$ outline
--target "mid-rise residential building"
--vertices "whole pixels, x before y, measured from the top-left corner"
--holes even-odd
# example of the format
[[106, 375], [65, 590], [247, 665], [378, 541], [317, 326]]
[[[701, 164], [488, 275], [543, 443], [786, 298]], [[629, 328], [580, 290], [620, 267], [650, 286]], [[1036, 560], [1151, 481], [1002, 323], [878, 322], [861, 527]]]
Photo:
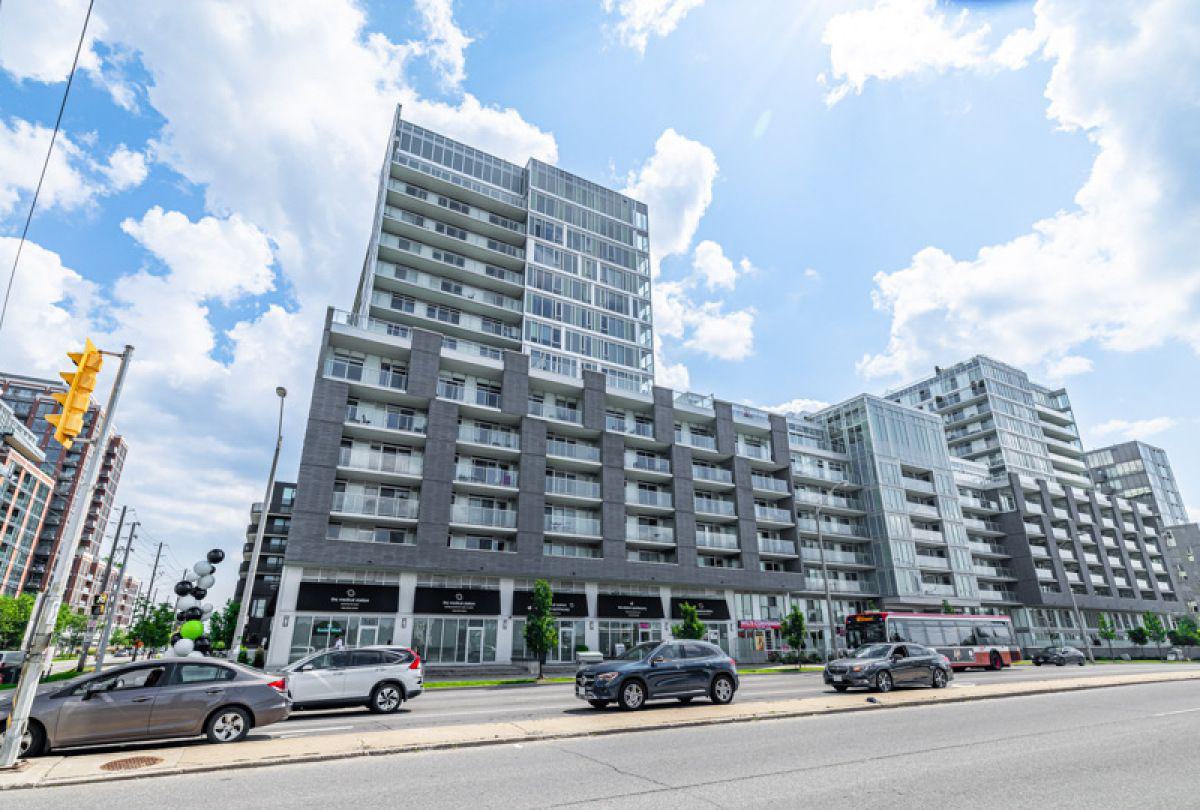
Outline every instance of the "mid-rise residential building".
[[1167, 525], [1181, 525], [1189, 522], [1189, 517], [1165, 450], [1141, 441], [1128, 441], [1089, 451], [1086, 456], [1092, 477], [1102, 491], [1149, 505]]
[[[26, 591], [40, 591], [52, 568], [68, 522], [69, 511], [75, 508], [80, 476], [92, 447], [88, 441], [98, 427], [100, 409], [94, 402], [86, 414], [79, 440], [67, 451], [53, 437], [54, 429], [44, 418], [48, 414], [62, 409], [51, 397], [67, 389], [61, 382], [18, 375], [0, 373], [0, 400], [10, 407], [18, 420], [37, 436], [37, 445], [44, 455], [42, 469], [54, 479], [54, 488], [23, 587]], [[121, 436], [113, 433], [107, 444], [97, 485], [88, 504], [79, 552], [99, 552], [96, 546], [107, 523], [127, 453], [127, 445]]]
[[[75, 612], [91, 616], [96, 597], [103, 593], [108, 595], [108, 610], [115, 612], [114, 627], [128, 627], [132, 622], [135, 605], [140, 587], [139, 580], [130, 576], [120, 577], [119, 560], [113, 562], [105, 582], [105, 570], [108, 565], [108, 559], [90, 551], [86, 551], [77, 555], [73, 561], [63, 601]], [[118, 557], [122, 551], [118, 548]]]
[[1181, 596], [1185, 601], [1187, 612], [1194, 616], [1200, 612], [1200, 526], [1193, 522], [1165, 528], [1163, 532], [1163, 548], [1166, 561], [1184, 592]]
[[0, 401], [0, 596], [15, 596], [21, 592], [30, 567], [54, 483], [52, 478], [40, 468], [45, 460], [34, 433], [18, 420], [9, 406]]
[[669, 634], [685, 602], [697, 605], [711, 639], [745, 661], [763, 660], [781, 650], [780, 621], [793, 605], [808, 615], [810, 652], [840, 634], [846, 614], [868, 608], [1011, 613], [1026, 647], [1069, 639], [1079, 607], [1090, 628], [1101, 610], [1128, 627], [1145, 609], [1167, 616], [1183, 610], [1159, 543], [1161, 521], [1149, 507], [1094, 490], [1065, 391], [1037, 385], [1019, 370], [981, 356], [885, 397], [863, 394], [814, 414], [775, 414], [712, 397], [653, 386], [645, 206], [535, 160], [520, 168], [396, 119], [389, 140], [375, 224], [352, 313], [331, 309], [326, 318], [270, 634], [268, 664], [274, 667], [336, 642], [414, 644], [430, 666], [502, 664], [527, 660], [522, 631], [534, 581], [546, 578], [555, 590], [560, 642], [550, 660], [569, 661], [580, 646], [605, 652]]
[[[253, 646], [264, 645], [269, 642], [271, 619], [275, 612], [277, 596], [297, 485], [289, 482], [275, 482], [270, 503], [268, 505], [262, 545], [249, 605], [247, 622], [244, 637], [247, 644]], [[243, 548], [243, 560], [239, 568], [239, 577], [234, 599], [239, 601], [244, 593], [250, 558], [264, 504], [257, 502], [252, 505]]]

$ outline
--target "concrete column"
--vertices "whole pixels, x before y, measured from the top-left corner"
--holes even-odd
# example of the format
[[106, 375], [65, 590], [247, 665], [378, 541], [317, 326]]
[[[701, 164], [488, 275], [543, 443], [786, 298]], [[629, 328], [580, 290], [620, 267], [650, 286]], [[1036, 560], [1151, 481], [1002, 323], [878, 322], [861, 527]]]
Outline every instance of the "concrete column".
[[282, 569], [277, 601], [277, 609], [274, 617], [270, 636], [271, 642], [268, 648], [266, 661], [267, 667], [281, 667], [287, 665], [292, 642], [295, 620], [295, 606], [297, 601], [299, 587], [303, 573], [303, 567], [284, 565]]

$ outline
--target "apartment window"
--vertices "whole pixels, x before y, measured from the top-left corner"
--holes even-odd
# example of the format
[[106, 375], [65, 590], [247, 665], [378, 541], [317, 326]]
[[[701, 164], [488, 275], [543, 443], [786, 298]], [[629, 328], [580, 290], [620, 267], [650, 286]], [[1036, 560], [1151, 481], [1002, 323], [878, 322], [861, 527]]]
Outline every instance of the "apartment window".
[[330, 376], [361, 382], [365, 357], [359, 354], [339, 350], [334, 352], [330, 364]]
[[253, 618], [264, 618], [266, 613], [267, 601], [265, 598], [256, 598], [252, 600], [250, 611], [250, 616]]

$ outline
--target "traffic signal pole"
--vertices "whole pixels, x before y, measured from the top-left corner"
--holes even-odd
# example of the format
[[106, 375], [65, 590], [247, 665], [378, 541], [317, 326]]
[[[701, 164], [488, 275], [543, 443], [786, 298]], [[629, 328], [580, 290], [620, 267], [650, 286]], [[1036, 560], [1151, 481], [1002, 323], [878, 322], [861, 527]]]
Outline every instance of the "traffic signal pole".
[[93, 439], [96, 452], [90, 453], [82, 486], [78, 491], [80, 498], [79, 507], [71, 512], [64, 536], [66, 543], [60, 550], [48, 584], [38, 601], [38, 607], [27, 628], [22, 648], [25, 654], [3, 741], [0, 745], [0, 768], [10, 768], [16, 765], [36, 691], [44, 674], [48, 672], [58, 612], [63, 599], [71, 566], [80, 542], [86, 515], [100, 472], [116, 409], [134, 347], [128, 344], [118, 356], [121, 360], [99, 428]]
[[[93, 594], [89, 610], [88, 625], [76, 671], [82, 673], [86, 667], [89, 649], [97, 626], [103, 618], [94, 613], [98, 598], [101, 593], [107, 593], [114, 558], [116, 554], [128, 507], [124, 504], [120, 514], [117, 527], [109, 554], [105, 564], [103, 576], [98, 593]], [[108, 604], [105, 600], [105, 610]], [[92, 452], [97, 451], [94, 446]]]

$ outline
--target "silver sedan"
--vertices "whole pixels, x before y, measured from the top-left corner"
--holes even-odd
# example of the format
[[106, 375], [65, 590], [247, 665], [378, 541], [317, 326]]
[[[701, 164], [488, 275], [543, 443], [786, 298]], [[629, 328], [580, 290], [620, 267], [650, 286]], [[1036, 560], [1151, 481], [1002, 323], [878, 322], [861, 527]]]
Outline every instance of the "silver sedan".
[[[35, 756], [54, 749], [160, 739], [204, 736], [212, 743], [236, 742], [246, 737], [251, 728], [285, 720], [291, 712], [284, 683], [249, 667], [214, 659], [168, 658], [123, 665], [61, 683], [49, 683], [39, 687], [22, 745], [22, 756]], [[11, 707], [13, 692], [0, 694], [0, 729], [4, 726]]]

